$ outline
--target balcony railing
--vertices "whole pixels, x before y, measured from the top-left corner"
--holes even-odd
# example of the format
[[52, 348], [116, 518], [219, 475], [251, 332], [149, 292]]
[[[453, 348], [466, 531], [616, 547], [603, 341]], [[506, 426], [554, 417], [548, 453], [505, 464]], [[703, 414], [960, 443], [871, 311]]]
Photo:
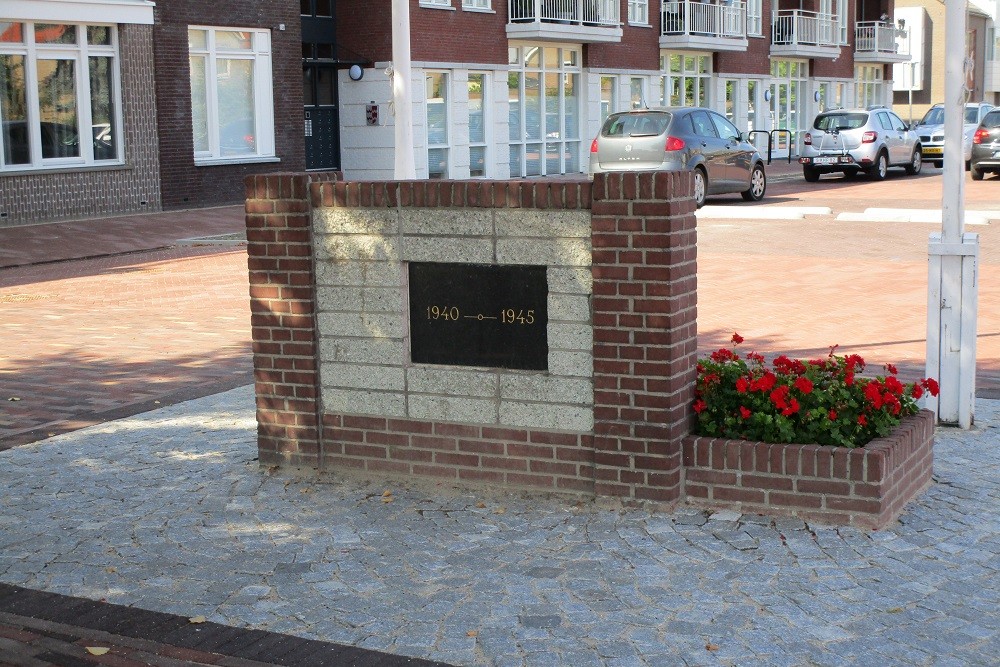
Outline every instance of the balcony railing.
[[616, 0], [511, 0], [509, 4], [509, 22], [514, 23], [524, 23], [539, 22], [587, 26], [597, 26], [618, 27], [620, 23], [620, 3]]
[[837, 47], [837, 28], [835, 19], [831, 15], [799, 10], [779, 10], [774, 13], [772, 27], [772, 44], [778, 46]]
[[692, 35], [706, 37], [742, 39], [746, 37], [746, 2], [734, 2], [730, 4], [713, 4], [687, 0], [665, 1], [661, 3], [661, 35]]
[[855, 35], [855, 59], [860, 61], [879, 62], [904, 62], [909, 60], [909, 34], [908, 29], [898, 27], [892, 23], [875, 21], [857, 23]]

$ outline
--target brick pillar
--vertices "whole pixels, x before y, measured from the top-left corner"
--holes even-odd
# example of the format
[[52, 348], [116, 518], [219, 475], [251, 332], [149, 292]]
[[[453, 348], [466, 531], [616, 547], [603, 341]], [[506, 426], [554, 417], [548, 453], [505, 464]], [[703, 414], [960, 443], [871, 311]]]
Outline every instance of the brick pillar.
[[670, 502], [681, 497], [681, 439], [689, 430], [696, 374], [696, 229], [692, 179], [689, 173], [648, 172], [594, 175], [592, 210], [595, 427], [594, 431], [596, 494]]
[[259, 454], [260, 465], [320, 466], [318, 406], [318, 377], [314, 266], [309, 195], [309, 175], [284, 173], [246, 177], [246, 217]]

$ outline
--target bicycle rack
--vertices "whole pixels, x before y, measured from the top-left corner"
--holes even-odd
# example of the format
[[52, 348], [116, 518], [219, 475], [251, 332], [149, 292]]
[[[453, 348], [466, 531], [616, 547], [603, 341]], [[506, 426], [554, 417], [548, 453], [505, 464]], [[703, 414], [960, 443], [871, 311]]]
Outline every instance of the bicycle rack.
[[789, 148], [788, 152], [787, 161], [790, 165], [791, 161], [791, 146], [793, 134], [790, 130], [784, 129], [776, 129], [771, 131], [761, 130], [755, 130], [748, 132], [747, 141], [755, 145], [753, 138], [755, 134], [766, 134], [768, 139], [767, 144], [767, 164], [770, 165], [772, 161], [772, 157], [773, 147], [775, 143], [775, 135], [783, 133], [787, 135]]

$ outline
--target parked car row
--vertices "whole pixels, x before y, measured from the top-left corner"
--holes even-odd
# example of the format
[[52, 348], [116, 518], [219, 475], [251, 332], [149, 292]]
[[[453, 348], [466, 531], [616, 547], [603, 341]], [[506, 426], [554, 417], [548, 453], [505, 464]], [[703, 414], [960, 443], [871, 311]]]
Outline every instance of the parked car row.
[[[688, 171], [694, 174], [694, 197], [697, 208], [703, 206], [708, 195], [738, 193], [747, 201], [760, 201], [765, 196], [767, 183], [765, 160], [746, 135], [721, 114], [703, 107], [662, 107], [615, 113], [609, 115], [590, 147], [590, 174], [621, 171]], [[940, 168], [944, 156], [943, 105], [934, 105], [918, 124], [909, 125], [890, 109], [881, 107], [828, 110], [817, 115], [810, 129], [803, 134], [799, 160], [806, 182], [816, 182], [825, 173], [843, 173], [847, 178], [863, 173], [873, 180], [884, 180], [890, 168], [902, 168], [909, 176], [921, 173], [923, 162], [932, 161]], [[966, 161], [974, 180], [981, 180], [986, 173], [1000, 173], [1000, 109], [986, 104], [968, 104], [965, 113], [966, 123], [976, 122], [967, 132]]]

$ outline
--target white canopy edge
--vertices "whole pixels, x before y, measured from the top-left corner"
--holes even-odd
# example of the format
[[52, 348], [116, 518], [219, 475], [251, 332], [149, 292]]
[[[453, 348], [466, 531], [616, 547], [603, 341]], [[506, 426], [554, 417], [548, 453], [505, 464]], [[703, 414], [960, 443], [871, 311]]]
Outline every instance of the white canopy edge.
[[153, 24], [155, 3], [148, 0], [5, 0], [0, 7], [0, 21], [39, 21], [77, 23]]

